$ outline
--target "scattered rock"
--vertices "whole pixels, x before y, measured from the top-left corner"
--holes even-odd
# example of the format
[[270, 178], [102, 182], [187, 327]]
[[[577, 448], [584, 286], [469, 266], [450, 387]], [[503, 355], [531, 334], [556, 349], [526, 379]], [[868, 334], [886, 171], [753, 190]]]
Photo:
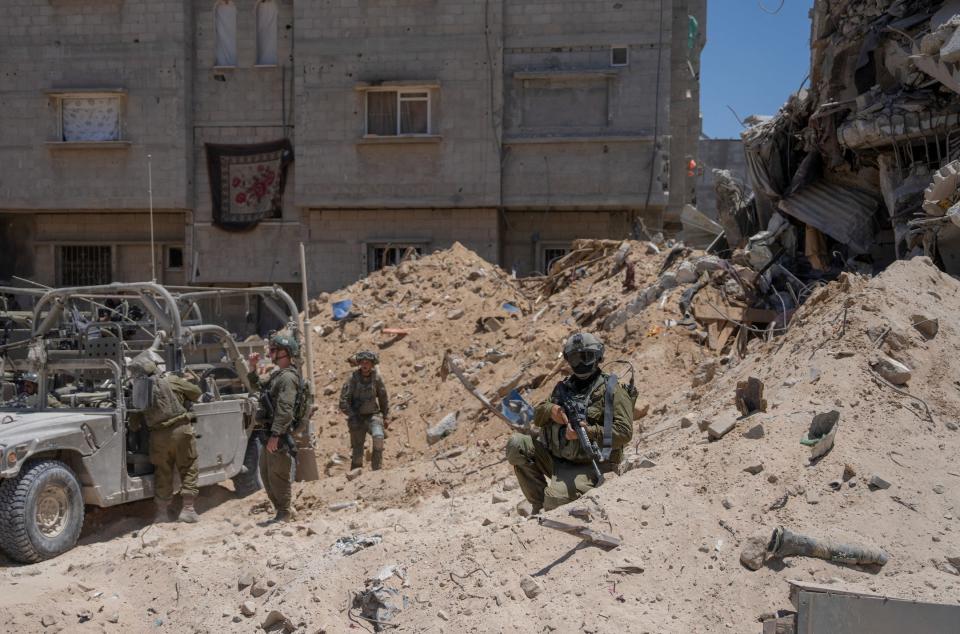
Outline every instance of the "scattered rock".
[[764, 428], [762, 424], [756, 424], [747, 431], [743, 433], [743, 437], [750, 439], [762, 439], [765, 435]]
[[891, 487], [891, 483], [886, 480], [878, 475], [874, 474], [870, 478], [868, 482], [869, 488], [874, 489], [887, 489]]
[[933, 492], [940, 495], [944, 494], [945, 490], [944, 486], [940, 484], [936, 484], [938, 485], [933, 486]]
[[521, 578], [520, 585], [523, 591], [528, 598], [532, 599], [539, 595], [543, 590], [541, 585], [529, 575], [526, 575]]
[[347, 502], [339, 502], [328, 505], [328, 510], [332, 512], [354, 508], [358, 505], [356, 501], [349, 501]]
[[325, 396], [330, 396], [334, 394], [338, 391], [336, 387], [331, 385], [324, 387], [323, 394]]
[[814, 505], [818, 504], [820, 501], [820, 496], [816, 491], [812, 489], [808, 489], [805, 493], [806, 502], [809, 504]]
[[503, 491], [508, 492], [515, 490], [519, 488], [519, 483], [516, 479], [509, 478], [503, 481], [502, 486]]
[[255, 580], [255, 577], [252, 572], [248, 571], [239, 576], [237, 581], [238, 589], [242, 591], [246, 588], [252, 586]]
[[752, 475], [756, 475], [760, 473], [764, 470], [764, 465], [761, 463], [749, 466], [744, 469], [744, 471]]
[[849, 464], [845, 464], [844, 469], [842, 475], [842, 481], [846, 482], [852, 479], [856, 474], [855, 469]]
[[492, 495], [492, 503], [495, 504], [504, 503], [508, 501], [508, 498], [500, 493], [494, 492]]
[[723, 498], [721, 502], [722, 506], [726, 509], [730, 510], [734, 506], [732, 502], [728, 499], [727, 498]]
[[464, 316], [465, 312], [463, 308], [457, 308], [452, 310], [448, 311], [446, 316], [448, 320], [456, 320], [461, 318]]
[[737, 408], [743, 416], [749, 416], [757, 412], [765, 412], [767, 409], [767, 402], [763, 397], [765, 384], [756, 377], [750, 377], [745, 381], [741, 381], [737, 383], [735, 394], [735, 401]]
[[714, 360], [709, 360], [699, 366], [696, 370], [692, 378], [692, 387], [698, 387], [706, 384], [713, 380], [716, 374], [717, 366], [717, 362]]
[[754, 536], [747, 540], [740, 554], [740, 561], [742, 565], [751, 570], [759, 570], [763, 565], [766, 553], [767, 538], [762, 536]]
[[362, 468], [358, 467], [351, 470], [346, 473], [346, 478], [349, 482], [359, 477], [363, 472]]
[[528, 501], [524, 499], [516, 505], [516, 511], [520, 517], [530, 517], [533, 513], [533, 509], [532, 504]]
[[458, 422], [458, 413], [449, 413], [437, 424], [427, 430], [426, 434], [428, 444], [433, 445], [451, 434], [456, 430]]
[[695, 413], [691, 412], [681, 417], [680, 421], [680, 425], [682, 429], [688, 428], [692, 426], [698, 419]]
[[945, 424], [946, 428], [951, 431], [958, 431], [960, 428], [957, 423], [951, 421], [946, 423]]
[[267, 592], [267, 587], [266, 587], [258, 581], [251, 586], [250, 591], [251, 596], [257, 598], [261, 596]]
[[244, 601], [240, 606], [240, 610], [243, 615], [247, 617], [251, 617], [255, 614], [257, 610], [256, 605], [253, 601]]
[[449, 616], [443, 610], [439, 610], [437, 613], [437, 617], [442, 620], [445, 621], [449, 621]]
[[485, 526], [483, 527], [489, 526], [495, 523], [495, 521], [489, 517], [484, 517], [481, 522], [481, 526]]
[[695, 265], [688, 261], [681, 263], [676, 272], [676, 281], [682, 284], [689, 284], [697, 281], [698, 277]]
[[283, 632], [287, 634], [294, 632], [296, 628], [293, 624], [283, 613], [278, 610], [271, 610], [260, 626], [267, 632]]
[[106, 617], [107, 622], [114, 624], [118, 623], [120, 619], [120, 614], [117, 612], [115, 612]]
[[54, 616], [50, 615], [45, 615], [41, 617], [41, 623], [43, 627], [50, 627], [56, 624], [58, 620]]
[[717, 420], [712, 422], [707, 429], [708, 436], [712, 440], [719, 440], [737, 426], [737, 420], [731, 417], [724, 417], [723, 419]]
[[702, 418], [697, 421], [698, 430], [702, 432], [706, 431], [710, 426], [712, 424], [712, 420], [706, 418]]
[[903, 385], [908, 383], [912, 375], [911, 369], [904, 364], [887, 356], [880, 354], [877, 361], [870, 365], [878, 374], [891, 383], [895, 385]]
[[772, 484], [776, 484], [779, 480], [778, 476], [774, 474], [769, 474], [767, 478], [767, 481]]
[[645, 417], [649, 413], [650, 407], [650, 403], [641, 401], [634, 405], [634, 410], [633, 415], [634, 421]]
[[920, 314], [915, 314], [911, 316], [911, 323], [914, 328], [923, 335], [925, 339], [929, 340], [935, 338], [939, 331], [939, 321], [937, 318], [933, 318]]

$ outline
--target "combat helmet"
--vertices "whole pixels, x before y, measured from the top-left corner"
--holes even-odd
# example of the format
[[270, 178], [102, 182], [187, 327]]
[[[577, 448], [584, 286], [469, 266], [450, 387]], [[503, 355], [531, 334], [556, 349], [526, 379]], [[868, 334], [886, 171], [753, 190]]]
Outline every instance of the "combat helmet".
[[588, 378], [594, 374], [604, 354], [604, 346], [598, 337], [589, 333], [575, 333], [566, 340], [563, 349], [563, 357], [571, 367], [575, 376], [579, 378]]
[[295, 357], [299, 356], [300, 347], [299, 344], [294, 337], [287, 335], [283, 335], [278, 333], [270, 337], [269, 342], [269, 346], [272, 348], [281, 348], [287, 351], [291, 357]]
[[361, 351], [355, 354], [354, 359], [357, 364], [363, 361], [371, 361], [375, 365], [379, 364], [379, 359], [378, 355], [374, 352], [364, 350], [366, 351]]

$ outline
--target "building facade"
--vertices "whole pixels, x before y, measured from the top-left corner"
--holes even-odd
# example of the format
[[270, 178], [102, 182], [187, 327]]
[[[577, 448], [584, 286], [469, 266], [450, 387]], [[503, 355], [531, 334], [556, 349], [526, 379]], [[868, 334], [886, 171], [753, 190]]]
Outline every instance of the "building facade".
[[[705, 40], [706, 0], [339, 0], [333, 3], [298, 0], [11, 0], [0, 7], [0, 280], [19, 275], [50, 286], [155, 279], [168, 284], [240, 285], [263, 284], [300, 285], [297, 243], [306, 243], [310, 291], [336, 289], [399, 257], [407, 248], [427, 252], [459, 242], [520, 275], [542, 270], [577, 237], [628, 237], [639, 219], [648, 228], [667, 224], [693, 196], [697, 178], [686, 174], [686, 163], [697, 155], [699, 54]], [[255, 179], [245, 195], [270, 198], [267, 212], [242, 196], [254, 160], [278, 160], [279, 181]], [[224, 220], [244, 220], [241, 231]]]

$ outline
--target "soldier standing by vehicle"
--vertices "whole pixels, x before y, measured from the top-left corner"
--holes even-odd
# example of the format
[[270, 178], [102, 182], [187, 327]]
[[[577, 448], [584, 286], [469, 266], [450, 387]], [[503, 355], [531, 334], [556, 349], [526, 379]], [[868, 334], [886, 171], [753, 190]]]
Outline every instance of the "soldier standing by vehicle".
[[138, 431], [141, 419], [149, 431], [149, 458], [154, 467], [154, 493], [156, 509], [155, 522], [168, 522], [173, 493], [173, 477], [174, 469], [178, 473], [181, 484], [182, 509], [177, 520], [187, 523], [196, 523], [200, 519], [195, 510], [195, 502], [198, 492], [198, 455], [194, 425], [197, 416], [188, 410], [188, 404], [200, 400], [202, 389], [187, 380], [173, 374], [161, 375], [156, 364], [146, 356], [140, 354], [128, 366], [133, 378], [147, 378], [150, 382], [150, 395], [149, 404], [130, 420], [131, 430]]
[[[260, 390], [261, 409], [258, 413], [258, 419], [263, 426], [262, 434], [267, 441], [260, 457], [260, 475], [267, 494], [276, 511], [273, 522], [289, 522], [295, 517], [292, 507], [292, 483], [294, 478], [296, 462], [296, 447], [289, 433], [299, 425], [307, 410], [305, 387], [298, 370], [293, 361], [299, 354], [299, 344], [292, 336], [275, 334], [271, 337], [269, 343], [269, 355], [276, 368], [266, 376], [251, 371], [248, 376], [252, 385]], [[248, 360], [253, 368], [257, 367], [260, 355], [253, 353]]]
[[384, 383], [376, 367], [380, 361], [374, 352], [363, 351], [356, 354], [354, 359], [358, 366], [341, 389], [339, 408], [348, 418], [348, 424], [351, 446], [351, 469], [362, 467], [365, 439], [368, 432], [372, 437], [372, 470], [381, 469], [385, 435], [384, 431], [388, 424], [388, 394]]
[[[507, 460], [514, 468], [521, 489], [537, 514], [542, 510], [551, 510], [576, 499], [599, 484], [602, 473], [613, 471], [622, 460], [623, 448], [632, 438], [633, 406], [635, 390], [630, 391], [621, 385], [615, 376], [602, 372], [598, 364], [603, 360], [604, 346], [598, 338], [588, 333], [576, 333], [564, 343], [563, 355], [574, 374], [556, 385], [550, 397], [535, 408], [534, 424], [542, 430], [538, 437], [514, 433], [506, 447]], [[586, 439], [602, 457], [600, 466], [595, 463], [596, 454], [584, 447], [568, 417], [568, 413], [579, 412], [582, 417], [578, 424], [586, 431]]]

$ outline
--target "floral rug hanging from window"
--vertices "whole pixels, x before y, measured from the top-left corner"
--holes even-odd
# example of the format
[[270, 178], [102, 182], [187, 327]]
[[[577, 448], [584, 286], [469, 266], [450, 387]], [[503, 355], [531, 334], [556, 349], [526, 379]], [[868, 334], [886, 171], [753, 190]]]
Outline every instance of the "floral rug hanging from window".
[[205, 144], [212, 201], [213, 221], [216, 226], [231, 230], [243, 230], [252, 228], [263, 219], [282, 217], [282, 199], [288, 165], [293, 159], [292, 146], [288, 138], [267, 143], [238, 145]]

